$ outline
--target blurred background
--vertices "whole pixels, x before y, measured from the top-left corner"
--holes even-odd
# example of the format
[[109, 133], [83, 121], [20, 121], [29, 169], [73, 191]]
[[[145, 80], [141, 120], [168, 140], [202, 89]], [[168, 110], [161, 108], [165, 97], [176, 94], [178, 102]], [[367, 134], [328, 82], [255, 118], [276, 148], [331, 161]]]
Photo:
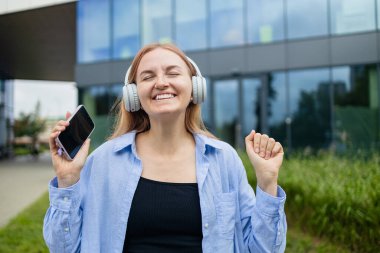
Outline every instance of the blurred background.
[[[14, 157], [31, 154], [36, 158], [47, 149], [47, 138], [52, 125], [79, 104], [84, 104], [94, 119], [96, 127], [92, 137], [93, 149], [101, 144], [110, 133], [113, 120], [111, 109], [117, 99], [121, 97], [125, 72], [140, 47], [151, 42], [174, 42], [197, 63], [207, 80], [208, 98], [203, 105], [202, 112], [206, 126], [218, 137], [228, 142], [239, 150], [244, 148], [244, 137], [253, 129], [268, 134], [282, 143], [286, 150], [287, 156], [281, 176], [288, 195], [289, 224], [295, 228], [288, 236], [290, 252], [375, 252], [380, 246], [380, 188], [377, 183], [380, 178], [379, 152], [380, 142], [380, 0], [106, 0], [57, 1], [51, 0], [0, 0], [0, 157], [4, 160]], [[339, 246], [330, 248], [330, 242]], [[243, 161], [249, 166], [242, 152]]]

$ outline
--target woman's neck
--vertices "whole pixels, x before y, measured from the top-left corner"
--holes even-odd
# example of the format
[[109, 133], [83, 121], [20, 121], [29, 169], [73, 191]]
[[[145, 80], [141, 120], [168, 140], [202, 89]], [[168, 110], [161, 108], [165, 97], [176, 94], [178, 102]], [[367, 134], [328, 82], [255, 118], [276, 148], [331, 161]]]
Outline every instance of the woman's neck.
[[179, 117], [173, 121], [151, 120], [150, 123], [150, 130], [149, 130], [141, 135], [142, 139], [144, 139], [145, 144], [149, 145], [155, 151], [159, 150], [161, 155], [168, 155], [175, 154], [176, 152], [181, 150], [184, 145], [194, 144], [194, 140], [192, 134], [187, 131], [186, 129], [184, 117]]

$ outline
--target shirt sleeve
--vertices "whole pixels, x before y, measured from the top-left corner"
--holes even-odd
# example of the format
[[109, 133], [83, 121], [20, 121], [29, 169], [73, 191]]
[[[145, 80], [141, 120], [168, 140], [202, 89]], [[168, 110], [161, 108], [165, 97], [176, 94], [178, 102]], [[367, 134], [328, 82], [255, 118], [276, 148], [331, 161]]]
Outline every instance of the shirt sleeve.
[[82, 213], [80, 209], [80, 181], [68, 188], [58, 188], [57, 182], [57, 178], [54, 178], [49, 185], [49, 193], [50, 205], [45, 216], [43, 232], [45, 241], [51, 253], [52, 252], [77, 252], [80, 244]]
[[58, 182], [57, 177], [50, 181], [49, 186], [49, 195], [50, 205], [45, 215], [44, 221], [43, 232], [44, 239], [51, 253], [57, 252], [61, 253], [66, 252], [80, 252], [82, 223], [82, 204], [86, 179], [87, 178], [86, 171], [88, 172], [90, 167], [89, 162], [87, 162], [82, 170], [80, 180], [75, 184], [66, 188], [58, 188]]
[[248, 181], [245, 169], [240, 159], [236, 153], [235, 163], [238, 167], [240, 177], [238, 198], [239, 196], [240, 215], [243, 233], [244, 242], [249, 252], [262, 252], [279, 253], [285, 251], [287, 226], [284, 208], [286, 197], [284, 190], [279, 185], [277, 191], [277, 198], [263, 191], [257, 185], [256, 192], [256, 196]]

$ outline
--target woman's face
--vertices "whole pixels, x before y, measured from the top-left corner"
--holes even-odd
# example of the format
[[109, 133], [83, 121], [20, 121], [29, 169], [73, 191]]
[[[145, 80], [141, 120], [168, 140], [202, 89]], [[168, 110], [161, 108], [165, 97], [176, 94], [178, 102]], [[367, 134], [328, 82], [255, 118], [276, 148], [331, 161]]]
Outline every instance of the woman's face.
[[142, 107], [149, 116], [149, 117], [178, 116], [178, 114], [184, 113], [191, 100], [192, 86], [190, 71], [185, 62], [174, 52], [161, 48], [157, 48], [143, 56], [138, 67], [136, 76], [137, 90]]

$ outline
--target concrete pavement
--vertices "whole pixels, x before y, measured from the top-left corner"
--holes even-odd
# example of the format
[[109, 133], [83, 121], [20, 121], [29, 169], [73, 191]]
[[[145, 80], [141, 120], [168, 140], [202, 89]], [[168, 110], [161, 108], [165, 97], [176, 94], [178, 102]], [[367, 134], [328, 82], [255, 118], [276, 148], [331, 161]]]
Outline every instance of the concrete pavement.
[[49, 153], [42, 154], [38, 160], [34, 160], [31, 156], [18, 157], [11, 160], [0, 160], [0, 227], [5, 226], [9, 221], [12, 218], [40, 197], [43, 193], [47, 191], [49, 181], [55, 176], [51, 163]]

